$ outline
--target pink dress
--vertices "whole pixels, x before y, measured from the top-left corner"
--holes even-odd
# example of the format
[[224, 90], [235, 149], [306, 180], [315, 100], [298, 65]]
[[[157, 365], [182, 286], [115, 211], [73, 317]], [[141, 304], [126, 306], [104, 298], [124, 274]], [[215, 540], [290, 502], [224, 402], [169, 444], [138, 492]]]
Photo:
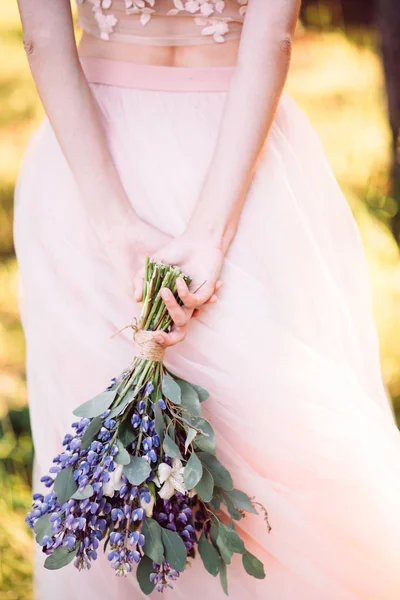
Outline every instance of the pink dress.
[[[204, 407], [216, 430], [218, 454], [231, 471], [236, 485], [267, 507], [272, 530], [269, 534], [261, 516], [249, 515], [238, 524], [249, 549], [265, 563], [266, 580], [251, 579], [235, 559], [227, 572], [231, 600], [398, 600], [400, 596], [400, 437], [383, 384], [364, 253], [356, 224], [328, 164], [321, 146], [306, 118], [290, 97], [283, 94], [223, 270], [224, 285], [217, 304], [207, 307], [190, 324], [187, 339], [167, 352], [166, 365], [175, 373], [208, 389], [211, 395]], [[132, 360], [132, 345], [129, 332], [110, 338], [140, 310], [131, 297], [132, 259], [121, 250], [118, 263], [111, 264], [89, 223], [76, 184], [47, 119], [33, 137], [24, 157], [16, 189], [15, 240], [20, 270], [20, 306], [27, 344], [27, 371], [35, 456], [34, 490], [40, 490], [39, 475], [46, 473], [71, 423], [73, 408], [98, 392]], [[230, 69], [190, 69], [114, 64], [94, 59], [82, 62], [100, 109], [112, 154], [135, 212], [143, 219], [175, 237], [183, 231], [192, 212], [211, 159], [231, 73]], [[165, 18], [176, 24], [174, 44], [185, 38], [185, 27], [204, 41], [222, 42], [225, 36], [238, 36], [246, 2], [210, 2], [189, 2], [193, 12], [182, 10], [178, 1], [167, 0], [172, 11], [151, 12], [153, 3], [126, 0], [129, 22], [121, 2], [84, 2], [81, 6], [81, 24], [102, 38], [129, 34], [129, 28], [159, 28]], [[117, 579], [102, 554], [89, 572], [78, 573], [72, 565], [60, 571], [47, 571], [42, 567], [44, 555], [36, 553], [36, 598], [42, 600], [127, 600], [143, 598], [134, 576]], [[208, 575], [197, 559], [166, 596], [179, 600], [224, 599], [218, 579]]]

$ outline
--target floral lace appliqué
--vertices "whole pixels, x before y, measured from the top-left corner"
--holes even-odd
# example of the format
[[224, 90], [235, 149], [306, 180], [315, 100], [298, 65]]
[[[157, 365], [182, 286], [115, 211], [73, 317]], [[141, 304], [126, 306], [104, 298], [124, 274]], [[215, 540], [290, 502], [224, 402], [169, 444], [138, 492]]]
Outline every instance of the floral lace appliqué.
[[[194, 22], [201, 28], [201, 34], [205, 36], [212, 36], [215, 42], [221, 43], [225, 41], [225, 36], [229, 31], [229, 22], [234, 19], [227, 17], [223, 17], [225, 6], [225, 0], [171, 0], [174, 7], [166, 13], [170, 16], [175, 16], [181, 13], [188, 13], [194, 17]], [[113, 32], [118, 20], [113, 14], [104, 14], [103, 10], [111, 9], [113, 0], [87, 0], [91, 3], [100, 32], [101, 39], [108, 40]], [[157, 0], [124, 0], [126, 14], [136, 14], [140, 15], [140, 22], [144, 26], [151, 20], [152, 16], [156, 11], [156, 6]], [[240, 16], [244, 16], [247, 8], [248, 0], [235, 0], [238, 4], [238, 11]], [[80, 5], [86, 0], [77, 0]]]

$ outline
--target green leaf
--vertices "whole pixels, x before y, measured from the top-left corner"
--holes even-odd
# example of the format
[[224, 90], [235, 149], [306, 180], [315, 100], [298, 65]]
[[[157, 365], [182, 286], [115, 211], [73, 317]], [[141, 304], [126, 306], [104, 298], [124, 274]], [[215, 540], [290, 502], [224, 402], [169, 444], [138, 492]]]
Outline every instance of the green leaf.
[[109, 418], [113, 418], [118, 415], [122, 413], [128, 404], [134, 399], [136, 395], [134, 391], [130, 389], [116, 407], [112, 409], [108, 417]]
[[145, 481], [151, 472], [151, 468], [148, 462], [142, 457], [132, 456], [129, 464], [124, 466], [123, 471], [129, 481], [133, 485], [139, 485]]
[[207, 452], [202, 452], [198, 454], [202, 463], [208, 468], [212, 475], [214, 480], [215, 484], [221, 488], [226, 491], [232, 491], [233, 487], [233, 483], [232, 478], [229, 472], [220, 462], [214, 455]]
[[125, 448], [133, 442], [136, 438], [136, 433], [132, 426], [129, 418], [125, 418], [121, 423], [118, 429], [118, 433], [119, 439]]
[[163, 443], [163, 449], [166, 455], [171, 458], [177, 458], [182, 460], [183, 458], [178, 446], [177, 445], [168, 434], [166, 434]]
[[52, 523], [49, 522], [49, 518], [50, 514], [47, 513], [38, 519], [34, 527], [34, 531], [36, 534], [36, 541], [41, 544], [42, 539], [46, 536], [53, 537], [52, 528]]
[[[175, 439], [175, 427], [173, 422], [171, 418], [165, 413], [164, 412], [164, 416], [166, 424], [166, 433], [168, 433], [172, 439]], [[163, 437], [163, 433], [162, 435], [160, 439], [164, 438]]]
[[174, 379], [164, 374], [162, 381], [162, 392], [166, 398], [172, 402], [177, 405], [181, 404], [181, 390], [179, 386]]
[[195, 438], [197, 434], [197, 432], [196, 430], [189, 427], [187, 431], [187, 433], [185, 443], [185, 452], [187, 452], [189, 446], [193, 441]]
[[242, 557], [242, 561], [244, 568], [248, 574], [258, 579], [264, 579], [266, 575], [265, 576], [264, 566], [262, 562], [256, 557], [249, 552], [245, 552]]
[[209, 392], [200, 386], [199, 385], [191, 384], [193, 388], [194, 388], [198, 395], [200, 402], [203, 402], [209, 398]]
[[141, 590], [145, 595], [150, 595], [156, 586], [150, 581], [150, 574], [154, 572], [152, 561], [149, 557], [143, 556], [140, 561], [137, 568], [136, 572], [136, 576]]
[[215, 434], [213, 429], [209, 422], [202, 418], [197, 417], [190, 419], [193, 428], [200, 429], [203, 433], [199, 434], [196, 438], [194, 444], [197, 449], [210, 453], [214, 453], [216, 447]]
[[229, 492], [225, 492], [221, 491], [222, 493], [222, 499], [227, 508], [229, 513], [232, 518], [233, 519], [238, 521], [242, 519], [243, 517], [242, 513], [238, 510], [237, 509], [232, 502], [229, 496]]
[[125, 448], [122, 442], [118, 439], [117, 438], [116, 444], [118, 448], [118, 452], [115, 457], [114, 459], [117, 464], [126, 465], [130, 463], [131, 456]]
[[69, 564], [73, 560], [77, 553], [79, 548], [79, 544], [77, 544], [75, 549], [71, 550], [64, 546], [59, 547], [50, 555], [46, 559], [44, 565], [45, 568], [51, 570], [56, 570], [61, 568]]
[[209, 573], [215, 577], [219, 573], [221, 562], [220, 556], [217, 551], [212, 544], [208, 541], [203, 532], [199, 539], [198, 546], [199, 553], [203, 562], [205, 568]]
[[179, 386], [181, 390], [181, 405], [187, 410], [189, 414], [193, 415], [200, 416], [202, 411], [198, 394], [191, 384], [181, 379], [177, 379], [176, 381]]
[[143, 549], [146, 555], [159, 565], [162, 564], [164, 551], [162, 540], [162, 527], [153, 519], [146, 516], [141, 531], [145, 537], [145, 542]]
[[186, 565], [187, 551], [183, 542], [179, 535], [174, 532], [164, 528], [162, 528], [162, 540], [164, 548], [164, 554], [167, 562], [176, 570], [180, 572], [184, 571]]
[[71, 497], [71, 498], [79, 500], [83, 500], [91, 497], [94, 493], [94, 491], [92, 485], [88, 484], [83, 490], [79, 490], [79, 488]]
[[219, 522], [218, 532], [218, 536], [216, 540], [216, 544], [223, 560], [226, 564], [230, 564], [232, 556], [234, 552], [230, 545], [229, 540], [221, 528], [221, 522]]
[[222, 588], [225, 594], [228, 596], [227, 576], [227, 571], [226, 564], [222, 561], [221, 560], [220, 575], [220, 580]]
[[163, 415], [162, 410], [160, 407], [157, 399], [154, 403], [153, 408], [155, 419], [155, 426], [156, 432], [158, 435], [161, 440], [162, 438], [165, 426], [165, 423]]
[[[220, 521], [219, 524], [219, 538], [223, 539], [223, 543], [229, 546], [230, 549], [235, 553], [244, 554], [246, 551], [243, 541], [238, 534], [234, 528], [228, 527]], [[217, 544], [219, 543], [217, 539]]]
[[210, 537], [212, 542], [215, 547], [217, 546], [217, 540], [219, 533], [219, 529], [217, 525], [213, 524], [210, 529]]
[[203, 471], [202, 464], [194, 451], [192, 453], [184, 469], [184, 483], [187, 490], [191, 490], [197, 486], [202, 477]]
[[73, 494], [77, 491], [78, 487], [74, 479], [73, 474], [73, 467], [68, 467], [61, 470], [57, 475], [55, 479], [54, 486], [54, 491], [61, 506], [70, 499]]
[[209, 502], [212, 500], [214, 487], [214, 481], [212, 475], [208, 470], [203, 464], [203, 471], [201, 479], [196, 486], [196, 490], [199, 496], [203, 502]]
[[79, 406], [73, 411], [73, 415], [80, 417], [87, 417], [87, 418], [99, 416], [109, 408], [116, 396], [116, 390], [112, 391], [106, 391], [96, 396], [90, 400]]
[[102, 425], [102, 421], [100, 417], [96, 416], [91, 422], [86, 429], [82, 437], [81, 444], [81, 449], [87, 449], [95, 438], [100, 429]]
[[243, 492], [234, 488], [231, 492], [225, 492], [225, 495], [229, 497], [235, 507], [235, 508], [243, 510], [251, 513], [258, 514], [249, 497]]
[[211, 508], [214, 512], [218, 512], [220, 510], [221, 500], [220, 495], [219, 497], [218, 490], [221, 488], [214, 488], [213, 497], [209, 504]]

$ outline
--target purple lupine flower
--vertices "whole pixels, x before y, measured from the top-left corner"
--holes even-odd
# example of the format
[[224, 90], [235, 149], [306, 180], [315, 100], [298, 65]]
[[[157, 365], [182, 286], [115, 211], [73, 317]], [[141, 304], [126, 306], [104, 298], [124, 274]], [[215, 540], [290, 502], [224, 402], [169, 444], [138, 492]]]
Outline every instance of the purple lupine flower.
[[148, 396], [152, 393], [154, 389], [154, 385], [150, 381], [146, 383], [145, 390], [145, 395]]
[[169, 588], [173, 590], [172, 582], [176, 581], [180, 574], [174, 569], [164, 560], [162, 564], [158, 565], [153, 562], [153, 566], [154, 572], [150, 574], [150, 580], [155, 586], [157, 591], [162, 592]]

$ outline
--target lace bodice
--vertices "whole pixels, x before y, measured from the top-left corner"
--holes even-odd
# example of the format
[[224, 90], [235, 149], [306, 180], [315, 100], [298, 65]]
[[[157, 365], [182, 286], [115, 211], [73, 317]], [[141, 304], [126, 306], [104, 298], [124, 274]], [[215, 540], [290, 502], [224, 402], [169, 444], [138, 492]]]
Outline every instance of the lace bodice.
[[227, 40], [239, 38], [247, 6], [248, 0], [77, 0], [78, 10], [78, 23], [83, 30], [97, 37], [106, 40], [163, 46], [193, 45], [210, 42], [222, 43]]

